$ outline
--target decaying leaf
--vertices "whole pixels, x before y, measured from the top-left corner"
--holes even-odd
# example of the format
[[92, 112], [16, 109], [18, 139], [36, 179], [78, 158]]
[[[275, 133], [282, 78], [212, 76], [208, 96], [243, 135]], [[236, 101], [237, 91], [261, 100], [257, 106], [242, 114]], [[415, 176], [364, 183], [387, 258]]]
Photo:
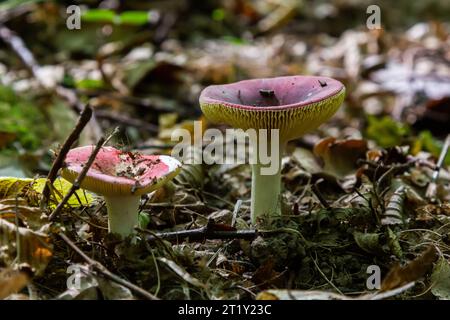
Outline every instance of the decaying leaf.
[[413, 287], [415, 283], [407, 283], [406, 285], [392, 290], [384, 291], [378, 291], [374, 293], [360, 295], [358, 296], [349, 296], [326, 291], [304, 290], [271, 289], [259, 293], [256, 298], [258, 300], [380, 300], [392, 297], [402, 293]]
[[12, 294], [18, 293], [20, 290], [26, 286], [30, 279], [30, 275], [23, 271], [12, 269], [7, 268], [0, 271], [0, 300], [4, 299]]
[[[37, 205], [39, 200], [39, 196], [42, 192], [47, 181], [45, 178], [31, 179], [24, 179], [12, 177], [0, 177], [0, 199], [23, 197], [29, 201], [30, 205]], [[50, 205], [51, 208], [55, 208], [57, 204], [71, 188], [72, 184], [63, 178], [57, 178], [53, 184], [53, 187], [51, 193], [52, 195]], [[68, 204], [73, 207], [86, 206], [93, 202], [94, 198], [90, 193], [81, 189], [76, 191], [74, 195], [68, 200]]]
[[365, 155], [368, 149], [367, 145], [367, 141], [357, 139], [337, 140], [333, 137], [328, 137], [318, 142], [314, 147], [314, 154], [322, 159], [324, 166], [324, 171], [337, 176], [338, 177], [342, 177], [351, 173], [357, 169], [357, 159], [365, 159]]
[[187, 282], [196, 287], [205, 288], [205, 284], [201, 283], [198, 279], [189, 274], [185, 269], [181, 267], [173, 261], [169, 259], [162, 257], [160, 257], [157, 259], [167, 265], [170, 269]]
[[382, 234], [376, 233], [364, 233], [356, 231], [355, 233], [354, 231], [354, 237], [355, 241], [360, 248], [369, 253], [378, 253], [382, 252], [382, 246], [380, 243], [380, 235]]
[[441, 257], [436, 264], [433, 270], [431, 277], [431, 284], [432, 286], [431, 291], [437, 298], [446, 300], [450, 300], [450, 266], [449, 262], [445, 259]]
[[0, 261], [8, 265], [12, 263], [16, 258], [21, 263], [26, 263], [38, 274], [44, 270], [52, 256], [52, 248], [49, 237], [45, 234], [36, 232], [23, 227], [16, 227], [16, 225], [0, 218]]
[[95, 274], [87, 265], [77, 264], [72, 264], [70, 267], [71, 272], [68, 281], [68, 289], [59, 295], [57, 299], [68, 300], [94, 300], [102, 298], [108, 300], [130, 300], [134, 298], [130, 290], [120, 285]]
[[403, 208], [404, 202], [406, 195], [406, 190], [404, 186], [400, 186], [393, 192], [388, 201], [384, 215], [381, 221], [382, 225], [392, 225], [399, 224], [403, 223]]
[[384, 291], [391, 290], [416, 280], [424, 276], [431, 268], [433, 263], [437, 257], [437, 251], [434, 246], [430, 246], [427, 250], [415, 259], [403, 267], [398, 264], [391, 268], [389, 272], [386, 276], [381, 285], [381, 290]]
[[0, 218], [5, 219], [13, 223], [15, 222], [15, 218], [16, 216], [29, 227], [33, 230], [38, 230], [48, 222], [47, 216], [44, 214], [40, 208], [28, 206], [26, 202], [22, 199], [7, 199], [3, 200], [0, 200]]
[[308, 173], [312, 173], [310, 174], [321, 172], [322, 169], [320, 165], [314, 155], [310, 150], [302, 148], [297, 148], [293, 151], [292, 156], [295, 160], [296, 159], [303, 169], [304, 168]]
[[261, 292], [257, 295], [256, 300], [349, 300], [352, 298], [331, 292], [322, 291], [306, 290], [296, 290], [276, 289]]
[[256, 284], [260, 286], [261, 288], [265, 288], [271, 285], [281, 285], [281, 283], [276, 283], [280, 281], [279, 277], [279, 273], [274, 270], [275, 263], [274, 263], [273, 259], [269, 258], [255, 271], [252, 277], [252, 281]]

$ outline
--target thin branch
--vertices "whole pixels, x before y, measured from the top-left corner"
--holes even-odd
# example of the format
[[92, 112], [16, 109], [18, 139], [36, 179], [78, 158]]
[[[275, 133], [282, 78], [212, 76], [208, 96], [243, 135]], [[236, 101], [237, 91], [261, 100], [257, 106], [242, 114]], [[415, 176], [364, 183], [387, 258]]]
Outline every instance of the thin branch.
[[78, 120], [77, 124], [62, 146], [57, 156], [54, 161], [50, 171], [48, 174], [47, 179], [42, 195], [41, 204], [41, 208], [47, 205], [49, 195], [50, 191], [50, 186], [52, 185], [56, 178], [59, 170], [62, 166], [65, 158], [70, 149], [77, 139], [78, 140], [81, 133], [91, 118], [92, 114], [92, 110], [90, 106], [86, 105]]
[[319, 179], [316, 183], [312, 184], [311, 189], [314, 194], [325, 209], [330, 209], [330, 206], [323, 195], [322, 194], [319, 189], [318, 186], [322, 181], [323, 183], [323, 179]]
[[[203, 241], [207, 239], [242, 239], [251, 240], [255, 238], [258, 234], [257, 230], [252, 229], [246, 230], [231, 230], [229, 231], [219, 230], [220, 225], [214, 223], [210, 219], [205, 226], [199, 228], [188, 230], [184, 230], [169, 232], [153, 234], [149, 234], [144, 238], [149, 242], [153, 242], [159, 239], [162, 239], [170, 241], [177, 242], [188, 238], [190, 242], [191, 241]], [[139, 231], [143, 233], [147, 233], [146, 230], [135, 228]]]
[[84, 259], [88, 264], [91, 267], [98, 272], [99, 272], [107, 278], [131, 290], [145, 298], [151, 300], [159, 300], [159, 298], [155, 296], [143, 289], [116, 275], [111, 272], [99, 262], [93, 259], [88, 256], [69, 239], [63, 232], [59, 232], [58, 235], [67, 245]]

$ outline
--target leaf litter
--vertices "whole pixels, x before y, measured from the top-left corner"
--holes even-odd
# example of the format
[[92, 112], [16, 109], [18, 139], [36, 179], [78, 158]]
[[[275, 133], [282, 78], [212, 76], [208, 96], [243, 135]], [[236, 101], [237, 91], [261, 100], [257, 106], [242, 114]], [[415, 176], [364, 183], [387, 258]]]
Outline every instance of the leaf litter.
[[[11, 55], [1, 56], [0, 114], [4, 115], [0, 132], [0, 198], [0, 298], [19, 299], [139, 299], [137, 292], [109, 278], [68, 247], [58, 234], [63, 231], [80, 250], [119, 277], [163, 299], [417, 299], [424, 298], [449, 299], [450, 209], [450, 154], [446, 157], [435, 182], [432, 177], [448, 130], [449, 69], [448, 42], [450, 32], [447, 24], [437, 22], [417, 23], [405, 33], [391, 31], [373, 32], [345, 26], [346, 31], [330, 37], [324, 33], [302, 36], [290, 31], [289, 26], [303, 10], [312, 10], [311, 17], [320, 13], [321, 8], [299, 9], [294, 5], [256, 4], [252, 1], [242, 1], [247, 5], [230, 8], [257, 37], [223, 37], [228, 17], [205, 30], [198, 13], [176, 22], [167, 36], [140, 29], [142, 18], [120, 14], [120, 23], [102, 20], [91, 12], [85, 32], [76, 35], [56, 26], [63, 23], [56, 3], [33, 4], [33, 11], [16, 18], [20, 20], [32, 14], [32, 23], [62, 54], [57, 57], [36, 39], [24, 38], [55, 85], [61, 83], [95, 106], [99, 127], [105, 131], [117, 124], [122, 128], [113, 143], [125, 151], [137, 149], [146, 154], [169, 154], [172, 146], [169, 136], [178, 129], [193, 130], [193, 121], [201, 119], [197, 101], [200, 90], [207, 84], [228, 82], [249, 78], [308, 73], [334, 77], [344, 82], [348, 88], [347, 99], [336, 116], [320, 128], [288, 146], [288, 155], [283, 160], [283, 216], [252, 239], [189, 239], [165, 240], [157, 234], [202, 228], [212, 221], [225, 230], [237, 231], [249, 229], [250, 169], [245, 165], [186, 165], [174, 181], [144, 198], [141, 204], [141, 240], [122, 242], [107, 233], [106, 211], [101, 200], [82, 190], [76, 191], [56, 221], [47, 221], [51, 211], [71, 188], [61, 178], [54, 184], [48, 209], [38, 205], [45, 179], [32, 177], [49, 171], [51, 163], [50, 149], [56, 149], [72, 127], [61, 125], [74, 116], [69, 104], [51, 99], [49, 92], [36, 85], [39, 81], [25, 73]], [[378, 291], [367, 290], [368, 266], [380, 266], [383, 281]], [[69, 268], [80, 270], [79, 288], [68, 288]], [[434, 181], [437, 185], [433, 200], [427, 194], [427, 187]], [[84, 144], [95, 143], [84, 131], [80, 139]], [[37, 116], [36, 126], [30, 125], [29, 109]], [[37, 287], [37, 295], [30, 295], [29, 284]], [[27, 35], [22, 26], [16, 26], [19, 35]], [[155, 17], [156, 31], [164, 26]], [[145, 242], [147, 234], [154, 236], [155, 241]], [[203, 120], [202, 130], [212, 126]], [[58, 129], [51, 128], [50, 123], [58, 123]], [[21, 174], [30, 178], [18, 177], [18, 163]]]

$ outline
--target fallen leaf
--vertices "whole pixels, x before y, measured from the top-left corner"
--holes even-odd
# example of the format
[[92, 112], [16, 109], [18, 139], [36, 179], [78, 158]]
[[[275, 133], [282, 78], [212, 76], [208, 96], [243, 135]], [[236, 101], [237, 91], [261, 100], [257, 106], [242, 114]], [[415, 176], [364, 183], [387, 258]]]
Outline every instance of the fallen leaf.
[[40, 208], [28, 206], [25, 200], [21, 199], [6, 199], [4, 200], [0, 200], [0, 217], [14, 223], [16, 215], [23, 222], [29, 227], [33, 230], [38, 230], [47, 223], [48, 223], [47, 216], [43, 214]]
[[[38, 274], [44, 270], [52, 256], [52, 248], [49, 237], [45, 234], [33, 231], [23, 227], [18, 227], [14, 224], [0, 218], [0, 262], [7, 264], [11, 264], [16, 258], [22, 263], [28, 263], [34, 272]], [[17, 236], [19, 240], [17, 243]]]
[[430, 246], [427, 250], [415, 259], [403, 267], [397, 264], [392, 268], [386, 276], [381, 285], [381, 291], [385, 291], [397, 288], [407, 283], [415, 281], [424, 276], [432, 266], [437, 257], [437, 251], [434, 246]]
[[[0, 177], [0, 199], [23, 197], [28, 200], [29, 204], [35, 206], [39, 204], [39, 199], [47, 180], [46, 178], [31, 179], [11, 177]], [[62, 178], [57, 178], [53, 184], [53, 187], [51, 191], [52, 197], [51, 196], [50, 208], [54, 209], [57, 205], [69, 191], [73, 184]], [[90, 204], [95, 200], [92, 194], [81, 189], [76, 191], [74, 195], [68, 200], [68, 205], [75, 207], [86, 206]]]
[[446, 300], [450, 300], [450, 266], [449, 262], [445, 259], [441, 257], [434, 267], [433, 272], [431, 276], [432, 287], [431, 291], [433, 295], [440, 299]]
[[365, 159], [368, 148], [367, 145], [367, 141], [358, 139], [337, 140], [333, 137], [329, 137], [319, 141], [314, 147], [314, 154], [322, 160], [324, 171], [330, 174], [335, 175], [338, 177], [342, 177], [351, 173], [355, 172], [358, 167], [357, 162], [358, 159]]
[[201, 283], [198, 279], [189, 274], [186, 270], [171, 260], [163, 257], [160, 257], [157, 259], [165, 264], [174, 272], [180, 277], [187, 282], [196, 287], [203, 288], [203, 289], [206, 287], [205, 284]]
[[28, 273], [18, 270], [6, 268], [0, 271], [0, 300], [4, 299], [12, 294], [18, 293], [23, 288], [27, 285], [30, 280], [30, 277]]

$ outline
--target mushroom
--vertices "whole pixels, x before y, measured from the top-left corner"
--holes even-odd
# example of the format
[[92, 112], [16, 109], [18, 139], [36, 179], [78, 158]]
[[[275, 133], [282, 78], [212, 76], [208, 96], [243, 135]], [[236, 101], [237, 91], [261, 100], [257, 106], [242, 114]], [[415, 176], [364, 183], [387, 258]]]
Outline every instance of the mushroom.
[[243, 130], [252, 129], [258, 130], [266, 129], [270, 132], [274, 129], [279, 129], [279, 141], [272, 141], [269, 134], [264, 142], [261, 138], [250, 140], [252, 147], [258, 150], [262, 143], [269, 145], [271, 150], [278, 148], [278, 169], [275, 174], [263, 175], [262, 170], [265, 166], [258, 157], [252, 164], [251, 217], [254, 224], [264, 215], [276, 216], [281, 214], [280, 192], [281, 184], [281, 156], [288, 141], [298, 138], [306, 132], [314, 129], [331, 117], [337, 110], [343, 101], [345, 94], [345, 88], [341, 82], [331, 78], [315, 76], [288, 76], [282, 77], [247, 80], [229, 84], [209, 86], [202, 91], [199, 99], [202, 112], [208, 120], [214, 123], [224, 123]]
[[[116, 233], [124, 237], [133, 233], [134, 228], [138, 223], [138, 212], [141, 195], [152, 192], [170, 180], [178, 174], [181, 165], [179, 161], [169, 156], [159, 155], [143, 155], [138, 153], [124, 152], [111, 147], [103, 147], [99, 152], [82, 182], [80, 187], [103, 196], [105, 201], [108, 213], [108, 228], [110, 233]], [[62, 177], [73, 183], [88, 160], [95, 146], [85, 146], [69, 150], [65, 160], [65, 165], [61, 172]]]

